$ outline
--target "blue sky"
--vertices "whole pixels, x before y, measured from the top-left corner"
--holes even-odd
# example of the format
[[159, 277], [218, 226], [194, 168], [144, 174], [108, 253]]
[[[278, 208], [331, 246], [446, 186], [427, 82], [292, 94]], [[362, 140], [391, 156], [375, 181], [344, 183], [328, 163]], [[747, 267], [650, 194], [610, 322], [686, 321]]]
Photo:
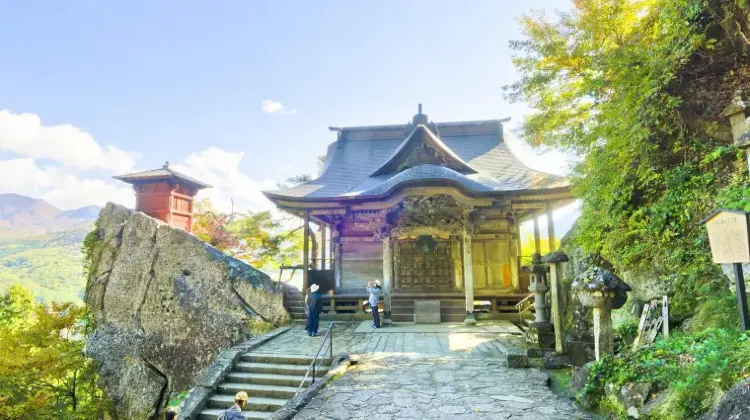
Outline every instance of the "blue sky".
[[[315, 159], [335, 137], [326, 127], [404, 123], [416, 112], [417, 103], [424, 103], [424, 110], [435, 122], [511, 117], [517, 122], [528, 109], [503, 101], [501, 87], [516, 80], [507, 41], [520, 38], [519, 16], [534, 9], [549, 11], [571, 8], [569, 0], [485, 1], [260, 1], [4, 1], [0, 17], [0, 113], [0, 192], [17, 192], [46, 199], [65, 209], [112, 200], [130, 204], [132, 192], [108, 177], [126, 170], [154, 168], [167, 160], [217, 186], [209, 195], [220, 206], [226, 205], [230, 196], [247, 208], [268, 206], [258, 192], [289, 176], [315, 170]], [[542, 170], [561, 172], [564, 163], [556, 156], [537, 157], [520, 144], [511, 146], [527, 164]]]

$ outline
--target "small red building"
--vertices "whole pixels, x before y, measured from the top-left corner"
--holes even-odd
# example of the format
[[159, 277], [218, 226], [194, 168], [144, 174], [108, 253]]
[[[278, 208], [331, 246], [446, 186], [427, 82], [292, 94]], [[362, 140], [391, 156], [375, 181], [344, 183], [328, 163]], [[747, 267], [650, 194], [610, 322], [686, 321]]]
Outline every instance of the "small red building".
[[191, 232], [193, 220], [193, 207], [194, 197], [200, 189], [210, 188], [211, 186], [174, 170], [169, 167], [169, 162], [166, 162], [162, 168], [112, 177], [132, 185], [136, 195], [136, 210], [163, 221], [174, 227]]

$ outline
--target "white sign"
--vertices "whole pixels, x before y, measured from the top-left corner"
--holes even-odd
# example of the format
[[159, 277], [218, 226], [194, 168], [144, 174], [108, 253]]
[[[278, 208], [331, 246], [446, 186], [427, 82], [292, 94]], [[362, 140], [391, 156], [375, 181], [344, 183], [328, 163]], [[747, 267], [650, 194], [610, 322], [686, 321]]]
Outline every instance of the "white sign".
[[750, 236], [748, 230], [748, 217], [746, 213], [742, 212], [728, 211], [724, 210], [718, 212], [706, 221], [706, 227], [708, 232], [712, 255], [713, 263], [746, 263], [750, 262]]

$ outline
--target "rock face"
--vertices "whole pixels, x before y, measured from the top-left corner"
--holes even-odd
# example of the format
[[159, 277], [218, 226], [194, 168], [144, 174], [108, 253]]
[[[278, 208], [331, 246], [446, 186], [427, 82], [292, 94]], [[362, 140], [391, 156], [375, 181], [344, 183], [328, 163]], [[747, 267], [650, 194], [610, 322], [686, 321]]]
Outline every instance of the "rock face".
[[727, 391], [717, 407], [701, 419], [705, 420], [737, 420], [750, 418], [750, 380], [744, 380]]
[[100, 363], [100, 383], [115, 405], [114, 416], [119, 419], [152, 419], [174, 395], [191, 387], [221, 350], [253, 335], [253, 326], [260, 321], [276, 324], [288, 322], [289, 316], [283, 306], [282, 296], [268, 276], [237, 260], [225, 255], [186, 232], [171, 227], [153, 218], [110, 203], [101, 211], [96, 230], [86, 239], [90, 266], [85, 298], [95, 329], [88, 339], [87, 352]]
[[645, 302], [655, 299], [660, 299], [665, 295], [672, 296], [674, 292], [675, 278], [671, 276], [667, 276], [661, 275], [658, 269], [654, 269], [650, 271], [635, 271], [637, 270], [622, 271], [622, 277], [625, 282], [632, 287], [633, 296], [640, 301]]

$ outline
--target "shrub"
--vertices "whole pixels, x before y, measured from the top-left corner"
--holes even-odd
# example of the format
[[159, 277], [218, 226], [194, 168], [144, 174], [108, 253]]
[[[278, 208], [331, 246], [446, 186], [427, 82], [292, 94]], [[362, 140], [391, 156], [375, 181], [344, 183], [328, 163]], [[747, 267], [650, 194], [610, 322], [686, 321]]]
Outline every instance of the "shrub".
[[750, 333], [741, 333], [735, 329], [723, 329], [717, 328], [691, 334], [677, 333], [666, 339], [659, 340], [652, 345], [633, 351], [627, 351], [617, 356], [606, 356], [592, 366], [589, 378], [579, 397], [587, 397], [601, 403], [601, 409], [612, 412], [611, 401], [605, 399], [605, 387], [608, 383], [618, 387], [631, 382], [645, 382], [652, 383], [656, 391], [669, 389], [668, 397], [655, 416], [669, 419], [696, 418], [710, 409], [727, 389], [743, 378], [750, 376]]

